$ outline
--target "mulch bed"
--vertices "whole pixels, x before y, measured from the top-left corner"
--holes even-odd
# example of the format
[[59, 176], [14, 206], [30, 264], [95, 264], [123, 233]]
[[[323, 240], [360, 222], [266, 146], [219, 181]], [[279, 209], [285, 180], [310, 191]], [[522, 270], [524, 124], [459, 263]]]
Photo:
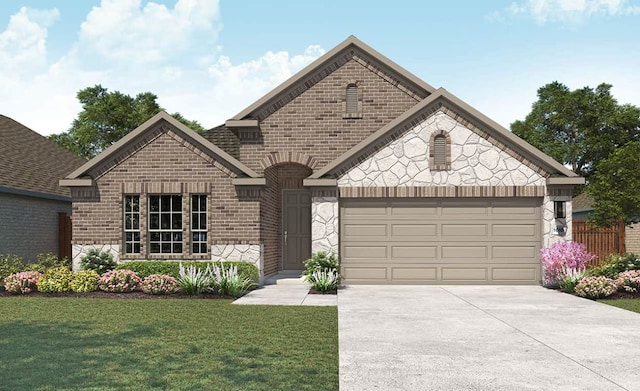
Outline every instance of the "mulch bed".
[[24, 295], [15, 295], [5, 291], [0, 291], [0, 297], [20, 296], [33, 297], [40, 297], [57, 298], [61, 297], [84, 298], [122, 299], [235, 299], [230, 296], [222, 296], [214, 294], [189, 295], [182, 293], [178, 293], [167, 295], [154, 295], [148, 294], [138, 291], [127, 293], [112, 293], [100, 291], [81, 293], [70, 292], [60, 293], [50, 293], [34, 292]]
[[310, 294], [331, 295], [335, 295], [337, 294], [337, 290], [330, 291], [324, 292], [318, 291], [313, 288], [311, 288], [308, 293]]

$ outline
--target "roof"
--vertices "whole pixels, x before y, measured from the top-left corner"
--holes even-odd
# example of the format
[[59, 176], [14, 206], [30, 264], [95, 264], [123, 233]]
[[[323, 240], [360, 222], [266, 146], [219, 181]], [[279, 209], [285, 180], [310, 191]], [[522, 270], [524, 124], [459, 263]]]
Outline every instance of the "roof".
[[40, 193], [57, 196], [70, 197], [70, 192], [68, 188], [59, 186], [57, 181], [86, 162], [86, 160], [69, 151], [63, 147], [10, 118], [0, 115], [0, 183], [1, 188], [24, 190], [19, 194], [29, 194], [25, 192]]
[[368, 57], [368, 65], [378, 68], [394, 78], [399, 80], [406, 86], [410, 88], [423, 98], [435, 91], [433, 87], [352, 35], [345, 40], [261, 98], [233, 117], [231, 121], [255, 118], [256, 112], [283, 96], [290, 100], [301, 94], [326, 76], [328, 72], [325, 68], [335, 63], [337, 58], [343, 56], [350, 51], [357, 50]]
[[[125, 136], [98, 155], [68, 175], [65, 179], [78, 179], [88, 174], [92, 169], [115, 155], [124, 148], [131, 142], [159, 123], [165, 121], [184, 136], [192, 143], [204, 151], [213, 154], [220, 161], [224, 163], [240, 176], [259, 177], [256, 173], [232, 156], [174, 118], [165, 111], [161, 111]], [[72, 183], [69, 180], [65, 183]], [[79, 186], [83, 185], [81, 181]]]
[[208, 130], [204, 133], [200, 133], [206, 140], [219, 147], [230, 155], [239, 160], [240, 152], [240, 141], [236, 134], [230, 129], [223, 124]]
[[572, 208], [574, 212], [579, 211], [592, 210], [594, 209], [593, 204], [594, 206], [595, 201], [592, 196], [587, 193], [583, 191], [582, 193], [572, 198]]
[[441, 103], [447, 107], [456, 109], [463, 116], [473, 120], [483, 128], [489, 134], [529, 159], [534, 163], [546, 169], [553, 175], [574, 178], [580, 178], [579, 176], [555, 160], [512, 133], [508, 130], [475, 109], [444, 89], [440, 88], [426, 98], [352, 148], [320, 170], [309, 177], [313, 179], [320, 178], [342, 166], [354, 161], [360, 156], [366, 153], [368, 147], [372, 146], [387, 135], [411, 123], [419, 116]]

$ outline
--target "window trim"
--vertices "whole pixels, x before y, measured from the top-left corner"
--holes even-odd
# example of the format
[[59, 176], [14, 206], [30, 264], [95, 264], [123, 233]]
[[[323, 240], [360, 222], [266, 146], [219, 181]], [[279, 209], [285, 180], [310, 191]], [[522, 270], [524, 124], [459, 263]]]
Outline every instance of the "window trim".
[[[167, 255], [184, 254], [184, 237], [183, 230], [184, 226], [183, 209], [183, 194], [148, 194], [147, 211], [147, 231], [148, 253], [154, 255]], [[169, 221], [170, 229], [165, 229], [160, 228], [156, 229], [152, 229], [151, 219], [152, 215], [158, 214], [158, 227], [162, 226], [162, 213], [168, 213], [170, 217]], [[152, 241], [151, 238], [153, 233], [158, 233], [161, 235], [168, 232], [170, 235], [170, 241], [163, 241], [160, 235], [160, 241]], [[170, 197], [170, 209], [168, 212], [162, 210], [162, 197]], [[151, 197], [159, 197], [158, 211], [154, 212], [151, 211], [152, 204]], [[180, 197], [180, 207], [179, 211], [173, 211], [173, 197]], [[180, 216], [180, 228], [173, 228], [173, 219], [175, 215]], [[165, 243], [170, 243], [170, 252], [163, 251], [162, 246]], [[152, 251], [152, 244], [156, 243], [159, 245], [159, 251], [157, 252]], [[174, 252], [174, 245], [179, 243], [180, 247], [180, 252]], [[179, 233], [180, 239], [175, 241], [173, 238], [175, 233]]]
[[[141, 235], [142, 237], [140, 204], [141, 198], [139, 194], [123, 194], [123, 222], [122, 226], [123, 232], [123, 253], [128, 254], [137, 255], [141, 254], [142, 244]], [[127, 208], [127, 197], [137, 197], [137, 212], [134, 210], [129, 211]], [[133, 217], [137, 214], [138, 229], [133, 228], [135, 224], [131, 224], [131, 228], [127, 228], [127, 217], [130, 213]], [[127, 240], [127, 236], [130, 232], [133, 236], [138, 232], [138, 240], [132, 239], [131, 241]], [[132, 250], [131, 252], [127, 251], [127, 246], [130, 242]], [[138, 244], [138, 252], [135, 251], [135, 245]]]
[[[451, 138], [449, 133], [443, 130], [439, 130], [432, 133], [430, 138], [429, 145], [429, 166], [431, 170], [436, 171], [442, 171], [451, 169]], [[444, 164], [441, 163], [439, 164], [436, 163], [435, 148], [435, 140], [439, 137], [444, 137], [445, 141], [444, 150]]]
[[[207, 255], [209, 250], [208, 241], [208, 215], [209, 217], [208, 199], [207, 194], [194, 193], [189, 195], [189, 199], [190, 205], [189, 209], [190, 225], [190, 237], [189, 235], [190, 243], [189, 250], [192, 255]], [[200, 197], [205, 197], [205, 211], [201, 211], [199, 206], [197, 211], [194, 211], [194, 197], [198, 197], [198, 206], [200, 203]], [[194, 229], [193, 226], [194, 215], [199, 214], [198, 220], [200, 222], [204, 214], [205, 223], [205, 227]], [[205, 244], [205, 251], [194, 252], [194, 244]], [[205, 239], [196, 241], [194, 239], [194, 233], [204, 234]]]

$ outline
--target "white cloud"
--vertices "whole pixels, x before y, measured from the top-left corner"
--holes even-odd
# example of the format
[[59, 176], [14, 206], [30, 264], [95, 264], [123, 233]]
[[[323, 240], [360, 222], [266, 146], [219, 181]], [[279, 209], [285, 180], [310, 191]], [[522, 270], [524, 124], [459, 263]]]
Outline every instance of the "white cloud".
[[507, 9], [508, 13], [515, 16], [519, 15], [524, 16], [531, 17], [539, 24], [545, 24], [549, 22], [572, 23], [579, 23], [596, 16], [621, 16], [640, 15], [640, 5], [634, 4], [627, 0], [526, 0], [524, 1], [512, 3]]
[[189, 42], [196, 34], [206, 33], [211, 42], [215, 42], [219, 28], [218, 22], [220, 13], [218, 0], [179, 0], [171, 10], [164, 5], [153, 2], [149, 2], [141, 8], [141, 0], [102, 0], [101, 4], [90, 11], [80, 30], [80, 40], [84, 50], [91, 51], [106, 59], [119, 61], [138, 62], [160, 62], [186, 50], [189, 46]]
[[49, 28], [59, 17], [58, 9], [46, 10], [38, 10], [22, 7], [19, 12], [11, 16], [7, 28], [0, 33], [0, 70], [2, 74], [21, 74], [46, 66], [46, 40]]

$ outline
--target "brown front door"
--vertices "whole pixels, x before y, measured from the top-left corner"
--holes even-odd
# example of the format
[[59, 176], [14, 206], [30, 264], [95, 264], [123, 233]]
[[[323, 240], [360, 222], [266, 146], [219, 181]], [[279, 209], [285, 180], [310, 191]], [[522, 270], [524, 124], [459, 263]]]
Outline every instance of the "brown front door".
[[311, 256], [311, 199], [309, 190], [283, 190], [283, 202], [282, 206], [283, 220], [282, 242], [283, 246], [283, 270], [300, 270], [304, 269], [303, 262]]

